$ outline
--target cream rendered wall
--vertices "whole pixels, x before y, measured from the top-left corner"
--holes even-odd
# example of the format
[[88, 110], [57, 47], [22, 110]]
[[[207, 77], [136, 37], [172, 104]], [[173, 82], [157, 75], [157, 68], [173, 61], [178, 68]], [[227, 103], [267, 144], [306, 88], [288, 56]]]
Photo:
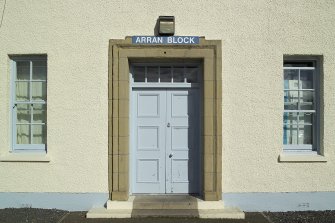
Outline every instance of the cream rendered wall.
[[[335, 130], [335, 92], [334, 88], [335, 78], [335, 2], [330, 0], [326, 1], [275, 1], [269, 0], [245, 1], [206, 1], [202, 0], [172, 1], [126, 1], [106, 0], [102, 1], [76, 0], [66, 1], [28, 0], [7, 0], [0, 33], [0, 124], [1, 128], [0, 156], [6, 154], [11, 148], [9, 96], [9, 54], [21, 54], [44, 53], [48, 54], [48, 153], [51, 158], [50, 163], [0, 162], [0, 191], [7, 192], [108, 192], [107, 154], [108, 150], [107, 129], [108, 39], [122, 39], [126, 36], [137, 35], [152, 35], [156, 20], [159, 15], [174, 15], [176, 19], [176, 35], [195, 35], [204, 36], [208, 39], [222, 39], [223, 46], [223, 192], [331, 191], [335, 191]], [[284, 54], [324, 55], [324, 147], [328, 162], [324, 163], [278, 163], [278, 157], [282, 149], [282, 111], [283, 107], [282, 78], [282, 59]], [[6, 1], [0, 0], [0, 8]]]

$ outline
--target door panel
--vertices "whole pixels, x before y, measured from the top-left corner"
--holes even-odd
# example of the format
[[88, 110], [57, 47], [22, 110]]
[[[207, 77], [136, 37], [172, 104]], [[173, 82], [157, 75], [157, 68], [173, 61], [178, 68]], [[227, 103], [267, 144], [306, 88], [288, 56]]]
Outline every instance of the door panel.
[[146, 150], [159, 150], [159, 126], [138, 126], [137, 130], [138, 132], [138, 138], [137, 142], [138, 148], [139, 151]]
[[159, 159], [138, 159], [137, 162], [137, 171], [138, 169], [137, 178], [137, 182], [142, 183], [159, 183], [160, 178], [159, 175], [159, 168], [160, 162], [159, 164]]
[[199, 193], [199, 177], [200, 173], [199, 156], [199, 142], [200, 137], [199, 132], [199, 108], [198, 104], [199, 99], [198, 90], [188, 89], [171, 89], [149, 90], [142, 89], [138, 90], [133, 90], [133, 111], [135, 111], [135, 115], [133, 115], [133, 131], [134, 137], [133, 148], [133, 193]]
[[159, 114], [160, 110], [160, 100], [161, 94], [157, 93], [158, 94], [152, 93], [143, 93], [138, 96], [138, 107], [137, 105], [138, 113], [137, 111], [138, 117], [157, 117], [161, 114]]
[[189, 96], [187, 92], [185, 90], [181, 92], [169, 92], [168, 96], [172, 97], [171, 98], [171, 117], [181, 117], [188, 118], [188, 100]]

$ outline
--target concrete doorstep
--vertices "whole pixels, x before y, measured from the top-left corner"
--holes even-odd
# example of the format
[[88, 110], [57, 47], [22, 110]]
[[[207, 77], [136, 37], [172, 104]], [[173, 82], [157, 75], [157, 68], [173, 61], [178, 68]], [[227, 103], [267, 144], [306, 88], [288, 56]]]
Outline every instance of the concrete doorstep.
[[187, 195], [181, 195], [167, 196], [163, 195], [155, 196], [131, 196], [128, 201], [107, 201], [106, 208], [94, 208], [88, 211], [86, 215], [87, 218], [125, 218], [148, 217], [190, 217], [218, 219], [226, 218], [227, 219], [245, 219], [245, 214], [240, 209], [231, 207], [224, 207], [223, 201], [206, 201]]

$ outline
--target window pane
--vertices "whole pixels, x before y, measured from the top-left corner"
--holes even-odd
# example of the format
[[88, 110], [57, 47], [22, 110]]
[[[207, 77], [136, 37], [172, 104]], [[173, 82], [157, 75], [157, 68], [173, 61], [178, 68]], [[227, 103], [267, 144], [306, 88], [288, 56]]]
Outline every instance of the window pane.
[[141, 66], [135, 66], [133, 69], [133, 76], [134, 82], [145, 82], [145, 67]]
[[30, 125], [16, 125], [17, 131], [17, 144], [30, 144]]
[[35, 80], [46, 80], [47, 72], [47, 62], [45, 61], [33, 61], [33, 68], [32, 79]]
[[304, 126], [299, 126], [299, 135], [298, 140], [299, 138], [299, 144], [313, 144], [312, 139], [313, 138], [312, 127], [311, 125], [306, 125]]
[[17, 80], [30, 80], [30, 62], [28, 61], [17, 61], [16, 64], [16, 70], [17, 74], [16, 76]]
[[199, 68], [197, 67], [186, 67], [185, 70], [186, 77], [187, 79], [187, 83], [198, 83], [199, 79], [198, 81], [199, 74], [198, 76], [199, 70]]
[[28, 101], [30, 100], [29, 93], [29, 82], [16, 82], [16, 101]]
[[41, 100], [46, 101], [46, 82], [32, 82], [32, 100]]
[[158, 82], [159, 72], [158, 67], [147, 67], [147, 82]]
[[30, 106], [32, 105], [28, 104], [17, 104], [17, 123], [30, 123], [31, 121], [31, 117]]
[[298, 110], [298, 91], [284, 91], [284, 109], [287, 110]]
[[304, 89], [312, 89], [314, 88], [313, 83], [313, 72], [315, 71], [311, 70], [301, 70], [300, 73], [300, 80], [301, 88]]
[[314, 100], [314, 91], [300, 91], [300, 109], [303, 110], [313, 110], [314, 108], [313, 104]]
[[171, 67], [160, 67], [160, 82], [171, 82], [172, 79], [171, 74]]
[[36, 144], [46, 144], [46, 125], [34, 125], [32, 126], [33, 132], [33, 142], [31, 143]]
[[283, 118], [283, 123], [286, 125], [290, 125], [294, 124], [294, 125], [298, 124], [298, 113], [296, 112], [286, 112], [288, 113], [284, 113]]
[[311, 60], [310, 62], [306, 61], [288, 61], [284, 62], [284, 67], [314, 67], [314, 64]]
[[297, 125], [284, 125], [283, 131], [284, 129], [283, 136], [283, 144], [287, 145], [292, 144], [297, 144], [297, 132], [298, 130]]
[[296, 70], [284, 70], [284, 89], [298, 89], [298, 72], [300, 71]]
[[34, 104], [33, 107], [33, 122], [36, 123], [46, 123], [46, 105], [42, 104]]
[[313, 123], [313, 115], [315, 114], [311, 113], [307, 113], [301, 112], [299, 114], [299, 124], [302, 125], [312, 125]]
[[174, 67], [173, 70], [173, 82], [184, 82], [184, 67]]

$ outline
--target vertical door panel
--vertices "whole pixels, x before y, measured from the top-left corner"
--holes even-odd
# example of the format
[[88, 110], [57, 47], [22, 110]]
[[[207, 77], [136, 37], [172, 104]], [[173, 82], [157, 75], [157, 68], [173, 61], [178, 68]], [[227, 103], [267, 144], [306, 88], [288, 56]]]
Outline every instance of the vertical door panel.
[[165, 193], [165, 130], [166, 108], [166, 91], [134, 90], [133, 91], [133, 111], [135, 111], [133, 123], [134, 144], [133, 157], [133, 179], [132, 177], [133, 185], [133, 193]]
[[198, 193], [200, 169], [198, 160], [199, 136], [194, 130], [199, 128], [198, 112], [197, 100], [199, 100], [197, 96], [197, 90], [187, 89], [183, 90], [167, 90], [167, 121], [171, 126], [167, 129], [166, 140], [166, 172], [167, 182], [166, 187], [167, 193]]

